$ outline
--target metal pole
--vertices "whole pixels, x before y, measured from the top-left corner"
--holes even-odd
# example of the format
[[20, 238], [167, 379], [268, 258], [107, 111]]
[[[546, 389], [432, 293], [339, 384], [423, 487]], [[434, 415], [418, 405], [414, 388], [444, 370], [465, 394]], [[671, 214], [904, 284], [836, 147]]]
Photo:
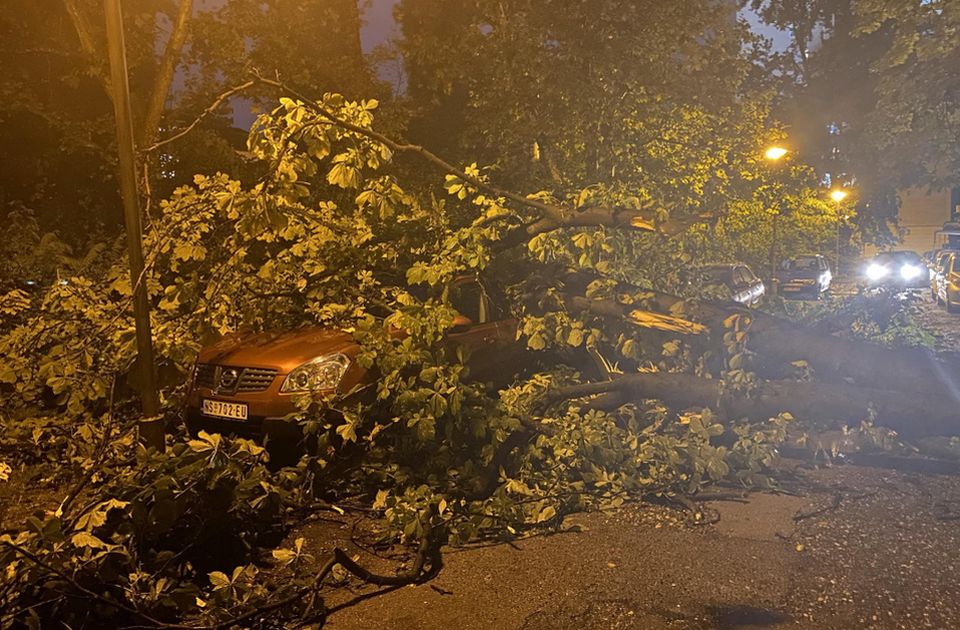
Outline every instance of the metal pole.
[[778, 235], [778, 223], [780, 212], [779, 207], [777, 207], [772, 218], [772, 229], [771, 242], [769, 256], [770, 271], [771, 287], [775, 284], [777, 265], [776, 254]]
[[137, 362], [140, 370], [142, 411], [144, 416], [139, 425], [140, 440], [145, 446], [162, 450], [164, 446], [164, 428], [162, 420], [158, 418], [160, 408], [154, 366], [154, 358], [141, 237], [141, 219], [136, 177], [134, 134], [130, 102], [126, 56], [120, 0], [105, 0], [106, 31], [111, 75], [111, 93], [114, 106], [119, 157], [119, 181], [123, 204], [127, 237], [137, 345]]
[[836, 256], [835, 277], [839, 278], [840, 272], [840, 225], [841, 217], [840, 212], [839, 205], [838, 203], [837, 212], [836, 239]]

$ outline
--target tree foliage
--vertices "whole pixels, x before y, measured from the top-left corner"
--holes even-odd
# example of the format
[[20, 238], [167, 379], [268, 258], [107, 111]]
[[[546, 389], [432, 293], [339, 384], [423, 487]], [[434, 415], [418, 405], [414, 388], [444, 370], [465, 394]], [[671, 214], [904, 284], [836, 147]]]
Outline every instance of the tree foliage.
[[[146, 201], [163, 198], [197, 173], [229, 172], [238, 178], [245, 175], [240, 149], [246, 132], [234, 128], [234, 115], [255, 107], [266, 95], [250, 90], [245, 100], [230, 99], [205, 116], [194, 132], [160, 150], [147, 151], [155, 144], [191, 124], [222, 92], [245, 80], [252, 67], [268, 74], [282, 69], [299, 82], [315, 85], [334, 85], [350, 95], [372, 97], [380, 92], [359, 47], [360, 12], [357, 2], [256, 2], [196, 3], [191, 0], [154, 0], [124, 4], [125, 28], [135, 129]], [[89, 0], [58, 0], [40, 3], [17, 0], [8, 4], [0, 19], [0, 68], [5, 78], [0, 88], [0, 156], [6, 168], [0, 178], [0, 212], [8, 204], [20, 204], [32, 210], [42, 232], [59, 232], [59, 238], [79, 250], [119, 235], [123, 225], [117, 191], [113, 115], [109, 89], [102, 3]]]
[[791, 123], [792, 139], [807, 160], [836, 183], [854, 185], [858, 192], [859, 223], [865, 239], [891, 243], [895, 238], [885, 225], [897, 216], [899, 191], [919, 186], [946, 190], [956, 186], [956, 99], [951, 87], [957, 80], [956, 3], [934, 1], [902, 2], [879, 0], [803, 0], [796, 2], [766, 2], [756, 0], [749, 3], [766, 22], [791, 34], [793, 41], [787, 56], [776, 69], [793, 78], [783, 86], [782, 115]]
[[[552, 391], [581, 381], [582, 359], [554, 359], [593, 351], [630, 366], [651, 361], [666, 370], [691, 369], [696, 360], [684, 344], [638, 316], [612, 318], [569, 308], [556, 279], [575, 271], [593, 277], [579, 298], [642, 311], [645, 292], [622, 293], [623, 279], [642, 277], [625, 262], [658, 251], [656, 230], [669, 218], [650, 209], [608, 206], [601, 190], [585, 189], [569, 207], [542, 191], [529, 198], [497, 193], [489, 170], [475, 165], [450, 172], [432, 196], [406, 190], [392, 168], [395, 152], [422, 152], [380, 136], [372, 127], [377, 104], [329, 94], [315, 103], [287, 98], [252, 128], [247, 148], [263, 166], [262, 176], [248, 185], [224, 175], [200, 176], [164, 202], [147, 235], [148, 287], [157, 310], [154, 328], [158, 353], [172, 377], [164, 399], [170, 416], [200, 341], [229, 331], [313, 322], [349, 330], [362, 348], [358, 360], [379, 375], [373, 392], [328, 399], [305, 397], [300, 420], [316, 434], [317, 451], [273, 482], [262, 479], [255, 448], [207, 436], [165, 454], [139, 455], [140, 472], [119, 472], [97, 492], [102, 502], [47, 518], [8, 542], [8, 560], [20, 559], [7, 579], [26, 585], [9, 592], [19, 604], [49, 594], [38, 580], [46, 571], [21, 549], [82, 584], [109, 578], [112, 613], [120, 616], [223, 615], [222, 608], [199, 609], [197, 601], [217, 601], [230, 589], [232, 610], [257, 609], [263, 590], [228, 586], [251, 577], [247, 569], [222, 568], [206, 577], [179, 565], [166, 565], [177, 574], [161, 577], [155, 566], [178, 533], [151, 523], [163, 514], [191, 514], [212, 500], [204, 494], [178, 494], [177, 505], [167, 506], [163, 487], [233, 488], [211, 526], [253, 536], [260, 517], [249, 515], [299, 488], [297, 497], [321, 487], [326, 494], [381, 487], [373, 500], [399, 541], [441, 536], [460, 543], [505, 527], [514, 532], [555, 524], [566, 511], [599, 505], [617, 505], [631, 494], [694, 492], [710, 481], [733, 479], [745, 484], [767, 483], [762, 470], [783, 434], [784, 419], [753, 429], [739, 426], [726, 446], [713, 442], [733, 425], [705, 410], [675, 418], [657, 403], [632, 403], [614, 411], [586, 410], [576, 396], [553, 399]], [[114, 438], [118, 383], [130, 372], [134, 348], [127, 276], [120, 261], [92, 277], [73, 277], [44, 296], [42, 312], [20, 312], [20, 322], [0, 339], [4, 408], [16, 413], [20, 431], [52, 413], [64, 430], [90, 436], [72, 447], [79, 466], [103, 475], [103, 456], [119, 457], [123, 442]], [[551, 358], [549, 370], [532, 374], [517, 363], [515, 384], [497, 391], [470, 379], [464, 353], [453, 353], [442, 338], [453, 322], [448, 283], [464, 273], [491, 276], [512, 297], [523, 344]], [[63, 619], [89, 612], [58, 604], [43, 611]], [[553, 219], [531, 234], [526, 226]]]
[[[398, 139], [375, 123], [380, 102], [329, 93], [310, 99], [264, 74], [255, 79], [258, 89], [282, 90], [280, 103], [256, 120], [247, 139], [248, 172], [200, 173], [158, 203], [145, 234], [146, 274], [167, 421], [177, 426], [182, 399], [200, 344], [248, 331], [321, 325], [348, 332], [360, 347], [357, 361], [377, 378], [359, 391], [303, 397], [294, 418], [311, 436], [312, 450], [296, 465], [271, 474], [257, 445], [204, 434], [190, 441], [174, 436], [165, 454], [131, 449], [136, 370], [130, 284], [120, 252], [105, 252], [100, 264], [66, 278], [35, 299], [10, 291], [0, 305], [11, 317], [0, 331], [0, 405], [8, 428], [5, 455], [13, 464], [56, 448], [86, 494], [0, 541], [10, 568], [0, 585], [10, 627], [22, 621], [159, 625], [183, 617], [221, 624], [276, 615], [309, 615], [310, 599], [324, 581], [300, 575], [273, 593], [251, 562], [264, 530], [315, 498], [359, 497], [383, 516], [389, 542], [460, 542], [557, 526], [572, 509], [617, 506], [629, 497], [696, 493], [708, 483], [763, 484], [790, 416], [750, 424], [712, 409], [673, 410], [655, 400], [631, 399], [598, 406], [594, 381], [630, 372], [693, 373], [745, 393], [757, 386], [748, 345], [751, 316], [739, 313], [721, 323], [721, 339], [707, 339], [706, 327], [688, 319], [698, 306], [677, 297], [665, 313], [653, 308], [665, 289], [695, 297], [699, 287], [679, 272], [692, 261], [763, 255], [771, 211], [782, 215], [783, 236], [814, 248], [830, 220], [803, 166], [774, 171], [760, 158], [762, 147], [783, 135], [768, 113], [768, 95], [752, 90], [753, 41], [725, 8], [648, 2], [620, 13], [583, 8], [567, 13], [548, 3], [487, 4], [463, 4], [448, 37], [424, 22], [405, 22], [407, 58], [425, 65], [430, 45], [437, 65], [410, 69], [451, 80], [450, 90], [421, 74], [410, 86], [423, 138], [431, 115], [440, 129], [455, 129], [450, 159]], [[454, 321], [450, 284], [462, 276], [480, 277], [510, 312], [524, 356], [501, 365], [506, 384], [495, 386], [472, 377], [469, 356], [445, 341]], [[210, 558], [196, 542], [229, 531], [238, 549], [228, 557]], [[220, 28], [255, 20], [259, 5], [231, 2]], [[426, 20], [430, 3], [408, 2], [401, 7], [405, 20]], [[294, 565], [303, 548], [273, 553], [278, 562]], [[420, 44], [413, 34], [424, 27], [440, 39]], [[610, 52], [591, 59], [598, 41], [609, 42]], [[91, 620], [90, 592], [99, 604]]]
[[960, 8], [955, 3], [937, 0], [926, 2], [906, 3], [881, 0], [864, 0], [855, 4], [859, 20], [856, 33], [863, 38], [879, 32], [889, 33], [888, 44], [873, 68], [878, 77], [876, 108], [869, 122], [869, 130], [883, 154], [886, 172], [898, 175], [901, 184], [949, 188], [960, 184], [960, 154], [954, 140], [960, 132], [960, 101], [955, 88], [960, 60], [960, 46], [956, 32], [960, 25]]

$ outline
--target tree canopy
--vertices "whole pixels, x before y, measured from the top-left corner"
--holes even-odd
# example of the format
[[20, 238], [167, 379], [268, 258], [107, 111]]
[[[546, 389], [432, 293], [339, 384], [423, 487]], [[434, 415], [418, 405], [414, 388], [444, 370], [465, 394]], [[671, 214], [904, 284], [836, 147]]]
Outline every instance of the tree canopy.
[[[218, 95], [247, 80], [251, 67], [270, 73], [282, 68], [293, 78], [308, 84], [329, 85], [354, 96], [380, 96], [359, 47], [360, 13], [356, 2], [195, 3], [191, 0], [158, 0], [124, 4], [134, 116], [145, 190], [157, 201], [199, 172], [211, 174], [221, 170], [240, 175], [244, 163], [238, 153], [246, 131], [233, 129], [231, 105], [255, 106], [262, 94], [239, 92], [247, 101], [229, 99], [205, 113]], [[59, 232], [60, 238], [79, 252], [101, 239], [111, 239], [121, 231], [122, 222], [115, 173], [116, 169], [102, 3], [85, 0], [60, 0], [42, 3], [15, 1], [8, 5], [0, 18], [3, 48], [0, 58], [5, 77], [0, 108], [0, 156], [6, 166], [0, 180], [0, 217], [21, 206], [33, 214], [43, 232]], [[155, 142], [176, 134], [204, 113], [199, 125], [177, 142], [150, 151]]]
[[866, 238], [890, 239], [884, 223], [897, 215], [899, 190], [915, 187], [949, 190], [958, 185], [956, 150], [958, 100], [952, 90], [957, 78], [956, 8], [952, 2], [901, 2], [881, 0], [804, 0], [797, 2], [766, 2], [756, 0], [749, 3], [765, 21], [792, 34], [792, 47], [776, 68], [791, 80], [785, 83], [778, 111], [791, 124], [791, 136], [807, 161], [839, 183], [854, 183], [859, 195], [860, 222]]
[[[759, 74], [768, 54], [726, 3], [445, 3], [405, 0], [399, 7], [409, 81], [409, 125], [372, 95], [354, 96], [369, 79], [357, 62], [355, 38], [340, 46], [332, 72], [293, 57], [311, 43], [302, 41], [329, 13], [298, 13], [310, 3], [232, 3], [207, 16], [212, 42], [189, 47], [199, 65], [188, 83], [198, 91], [215, 79], [249, 82], [252, 96], [274, 99], [247, 134], [242, 168], [233, 168], [234, 154], [212, 154], [225, 168], [171, 179], [169, 195], [154, 191], [144, 242], [165, 418], [173, 432], [163, 453], [136, 447], [132, 432], [137, 396], [130, 282], [121, 252], [110, 248], [34, 296], [18, 287], [0, 293], [0, 403], [10, 452], [25, 461], [56, 459], [77, 481], [61, 506], [0, 541], [7, 568], [0, 590], [12, 626], [20, 621], [159, 625], [186, 618], [226, 628], [278, 616], [323, 620], [314, 599], [335, 563], [363, 575], [343, 552], [309, 575], [300, 563], [302, 548], [274, 549], [273, 557], [294, 573], [279, 585], [264, 583], [253, 550], [269, 539], [270, 528], [323, 501], [356, 500], [383, 517], [385, 541], [420, 544], [413, 573], [374, 582], [399, 585], [418, 578], [442, 545], [556, 527], [570, 510], [617, 506], [631, 496], [686, 496], [719, 481], [747, 486], [768, 485], [770, 465], [792, 419], [777, 392], [824, 391], [839, 419], [860, 418], [873, 389], [852, 396], [808, 382], [813, 371], [852, 379], [831, 353], [848, 347], [804, 333], [778, 353], [784, 323], [721, 301], [702, 284], [702, 264], [740, 260], [762, 266], [777, 244], [821, 250], [838, 219], [811, 169], [795, 158], [774, 166], [763, 158], [763, 149], [786, 134], [770, 113], [772, 93]], [[257, 332], [306, 326], [340, 330], [359, 346], [356, 362], [376, 377], [356, 391], [305, 394], [288, 422], [304, 429], [312, 445], [297, 464], [271, 471], [263, 446], [214, 434], [185, 435], [180, 416], [200, 345]], [[451, 286], [461, 277], [479, 278], [497, 297], [517, 335], [499, 369], [505, 385], [473, 378], [468, 352], [447, 342], [456, 319]], [[212, 62], [216, 50], [237, 57], [241, 50], [266, 64], [284, 58], [291, 68], [247, 74], [240, 63]], [[850, 368], [859, 380], [878, 363], [895, 372], [903, 365], [878, 348]], [[828, 356], [803, 372], [789, 355], [797, 347], [815, 347]], [[761, 375], [751, 343], [762, 340], [773, 368]], [[264, 15], [283, 10], [301, 18], [287, 25], [262, 24]], [[236, 551], [221, 559], [203, 555], [210, 540]], [[933, 368], [924, 357], [909, 386], [922, 382]], [[341, 78], [348, 94], [309, 84]], [[28, 217], [17, 220], [32, 236], [40, 230]]]

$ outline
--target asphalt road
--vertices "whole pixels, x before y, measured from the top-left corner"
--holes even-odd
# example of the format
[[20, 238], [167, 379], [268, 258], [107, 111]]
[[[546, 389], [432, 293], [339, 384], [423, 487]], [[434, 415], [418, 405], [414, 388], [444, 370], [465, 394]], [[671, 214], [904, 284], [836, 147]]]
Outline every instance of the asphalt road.
[[[867, 629], [960, 628], [960, 484], [956, 478], [912, 475], [869, 468], [842, 466], [803, 473], [808, 489], [803, 495], [753, 494], [746, 503], [722, 502], [708, 504], [720, 513], [719, 523], [699, 527], [683, 520], [681, 513], [657, 507], [630, 506], [611, 515], [589, 514], [569, 518], [564, 533], [469, 550], [447, 550], [443, 572], [429, 584], [382, 592], [367, 588], [341, 589], [328, 598], [328, 605], [350, 604], [329, 616], [330, 630], [482, 630], [582, 630], [621, 629], [730, 630], [742, 628]], [[392, 563], [366, 556], [363, 560], [385, 569]]]

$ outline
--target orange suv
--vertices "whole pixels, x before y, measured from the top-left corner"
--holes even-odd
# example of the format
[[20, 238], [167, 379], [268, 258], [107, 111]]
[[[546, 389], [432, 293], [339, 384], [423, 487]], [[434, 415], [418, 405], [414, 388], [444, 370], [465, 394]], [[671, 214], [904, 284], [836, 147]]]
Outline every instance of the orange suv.
[[[249, 437], [300, 438], [300, 428], [285, 418], [298, 411], [294, 401], [295, 395], [306, 392], [345, 393], [372, 381], [373, 377], [355, 361], [359, 346], [349, 333], [329, 328], [306, 327], [290, 331], [231, 335], [201, 350], [195, 367], [186, 402], [185, 419], [189, 430], [237, 434]], [[471, 377], [483, 381], [502, 381], [513, 373], [510, 369], [524, 348], [516, 341], [517, 321], [507, 317], [477, 278], [461, 278], [454, 282], [450, 293], [453, 306], [459, 313], [448, 333], [448, 344], [469, 347]]]

